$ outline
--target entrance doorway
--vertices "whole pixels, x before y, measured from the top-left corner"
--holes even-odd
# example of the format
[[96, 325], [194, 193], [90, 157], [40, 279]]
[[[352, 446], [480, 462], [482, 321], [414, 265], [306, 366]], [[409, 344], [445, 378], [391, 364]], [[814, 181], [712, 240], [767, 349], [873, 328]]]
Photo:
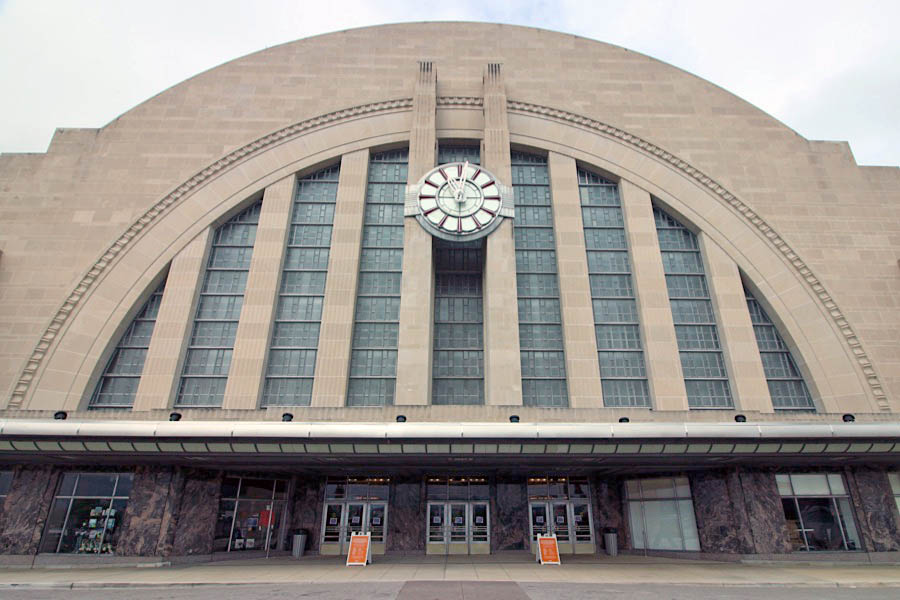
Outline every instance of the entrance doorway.
[[427, 507], [426, 540], [426, 554], [490, 554], [490, 537], [489, 504], [485, 502], [429, 502]]
[[538, 534], [545, 535], [556, 534], [560, 552], [569, 554], [594, 553], [594, 548], [589, 504], [583, 501], [545, 502], [534, 502], [530, 502], [530, 539], [535, 542]]
[[326, 481], [322, 518], [320, 545], [320, 553], [324, 555], [342, 555], [348, 553], [351, 534], [355, 532], [371, 533], [371, 550], [373, 554], [384, 554], [387, 528], [389, 479], [377, 477], [329, 477]]
[[371, 533], [371, 546], [373, 554], [383, 554], [387, 519], [387, 504], [383, 502], [325, 502], [323, 514], [324, 519], [322, 530], [321, 555], [342, 555], [348, 552], [351, 534], [355, 532]]
[[529, 530], [532, 549], [538, 534], [546, 535], [556, 534], [560, 553], [569, 554], [593, 554], [595, 549], [589, 487], [586, 478], [559, 476], [530, 477], [528, 481], [529, 509]]

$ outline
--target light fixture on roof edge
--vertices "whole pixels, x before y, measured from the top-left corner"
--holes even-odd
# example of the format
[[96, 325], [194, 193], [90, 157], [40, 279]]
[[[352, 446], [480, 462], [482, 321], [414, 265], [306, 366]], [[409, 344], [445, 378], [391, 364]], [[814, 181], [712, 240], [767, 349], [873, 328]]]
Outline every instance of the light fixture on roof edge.
[[512, 423], [519, 423], [520, 421], [520, 417], [517, 415], [512, 415], [509, 417], [509, 421]]
[[855, 417], [853, 414], [847, 413], [842, 416], [842, 421], [846, 423], [851, 423], [855, 421]]
[[396, 422], [401, 423], [403, 423], [407, 421], [407, 419], [405, 415], [398, 415], [396, 418]]
[[747, 420], [746, 416], [742, 414], [736, 414], [734, 418], [735, 422], [740, 423], [745, 423]]
[[67, 418], [67, 412], [65, 411], [58, 411], [54, 413], [54, 417], [52, 417], [56, 420], [66, 420]]
[[631, 420], [627, 417], [622, 417], [617, 421], [620, 423], [629, 423], [630, 421]]
[[291, 422], [293, 419], [293, 414], [288, 412], [284, 412], [281, 419], [284, 422]]
[[169, 421], [175, 422], [180, 421], [182, 416], [181, 413], [177, 412], [171, 412], [169, 416]]

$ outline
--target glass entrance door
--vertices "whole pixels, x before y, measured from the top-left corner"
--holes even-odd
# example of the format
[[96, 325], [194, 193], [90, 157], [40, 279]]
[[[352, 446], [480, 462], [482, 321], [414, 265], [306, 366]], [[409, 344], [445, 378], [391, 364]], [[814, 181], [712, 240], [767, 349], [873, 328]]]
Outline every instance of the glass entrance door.
[[387, 529], [387, 504], [383, 502], [326, 502], [323, 513], [322, 541], [320, 552], [324, 555], [345, 555], [349, 548], [350, 538], [353, 532], [372, 533], [371, 546], [373, 554], [383, 554], [385, 545], [385, 533]]
[[545, 535], [556, 534], [560, 552], [569, 554], [582, 553], [593, 553], [594, 549], [590, 507], [588, 501], [558, 501], [536, 502], [532, 501], [530, 505], [530, 532], [532, 544], [536, 542], [538, 534]]
[[490, 554], [489, 525], [489, 508], [487, 502], [430, 502], [427, 509], [426, 540], [426, 554]]

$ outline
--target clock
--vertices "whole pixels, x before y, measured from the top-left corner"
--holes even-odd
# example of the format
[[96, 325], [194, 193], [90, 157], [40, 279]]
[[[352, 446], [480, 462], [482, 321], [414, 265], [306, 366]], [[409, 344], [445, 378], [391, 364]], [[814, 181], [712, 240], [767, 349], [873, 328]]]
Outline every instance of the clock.
[[428, 172], [411, 191], [415, 201], [414, 214], [421, 225], [433, 235], [446, 240], [457, 241], [475, 240], [485, 236], [496, 228], [504, 216], [512, 216], [511, 203], [511, 191], [503, 185], [487, 170], [467, 162], [458, 162], [441, 165]]

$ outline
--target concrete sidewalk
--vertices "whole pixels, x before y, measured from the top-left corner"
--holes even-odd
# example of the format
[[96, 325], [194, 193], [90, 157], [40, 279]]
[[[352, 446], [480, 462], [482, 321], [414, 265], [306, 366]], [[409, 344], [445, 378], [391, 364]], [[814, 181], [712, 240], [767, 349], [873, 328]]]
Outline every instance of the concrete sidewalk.
[[900, 567], [894, 564], [875, 565], [869, 564], [742, 564], [632, 556], [605, 557], [589, 556], [565, 557], [561, 566], [541, 566], [532, 562], [528, 553], [518, 553], [506, 556], [462, 557], [375, 557], [374, 563], [365, 567], [346, 567], [340, 557], [306, 557], [299, 560], [283, 557], [266, 559], [232, 560], [208, 563], [150, 568], [145, 567], [0, 569], [0, 587], [59, 588], [192, 586], [232, 584], [246, 585], [251, 584], [307, 583], [336, 584], [351, 582], [471, 581], [554, 582], [600, 584], [637, 584], [720, 586], [761, 586], [860, 587], [887, 586], [900, 588]]

